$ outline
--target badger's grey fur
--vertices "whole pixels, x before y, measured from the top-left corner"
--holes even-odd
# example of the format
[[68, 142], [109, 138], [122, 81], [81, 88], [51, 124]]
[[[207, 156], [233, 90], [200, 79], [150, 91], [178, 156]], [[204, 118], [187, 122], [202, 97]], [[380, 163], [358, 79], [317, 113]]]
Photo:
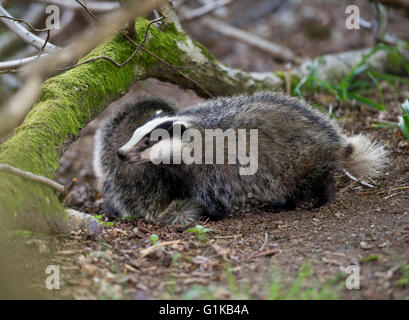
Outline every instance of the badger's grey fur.
[[[386, 151], [380, 144], [371, 142], [369, 138], [363, 135], [348, 137], [342, 134], [338, 126], [327, 117], [303, 102], [277, 93], [260, 92], [249, 96], [239, 96], [231, 98], [218, 98], [178, 112], [174, 112], [161, 102], [157, 109], [162, 109], [168, 112], [153, 115], [151, 119], [137, 129], [129, 141], [121, 140], [124, 144], [109, 142], [112, 137], [119, 136], [123, 130], [117, 126], [121, 121], [113, 120], [103, 127], [105, 148], [105, 162], [103, 152], [96, 152], [96, 169], [100, 160], [106, 170], [97, 175], [105, 182], [104, 194], [109, 194], [108, 201], [119, 211], [120, 215], [131, 214], [148, 215], [153, 222], [151, 211], [158, 218], [176, 196], [188, 203], [201, 204], [206, 215], [214, 219], [223, 218], [227, 209], [245, 204], [250, 193], [255, 199], [281, 208], [292, 209], [301, 201], [311, 201], [314, 207], [320, 207], [334, 198], [334, 171], [344, 168], [358, 177], [372, 178], [380, 174], [386, 163]], [[184, 164], [154, 165], [148, 162], [144, 162], [152, 149], [154, 142], [148, 142], [150, 132], [159, 127], [168, 130], [172, 140], [173, 127], [176, 123], [186, 128], [195, 128], [202, 132], [206, 129], [258, 129], [258, 169], [255, 175], [239, 175], [238, 165], [226, 164]], [[196, 217], [200, 209], [196, 206], [191, 219], [189, 209], [178, 215], [178, 223], [186, 224]], [[141, 162], [139, 165], [116, 160], [117, 149], [121, 158], [130, 162]], [[140, 118], [141, 109], [134, 108], [133, 119]], [[189, 148], [189, 144], [180, 140], [180, 149]], [[176, 186], [180, 191], [175, 195], [176, 190]]]
[[101, 125], [95, 136], [94, 159], [94, 170], [99, 182], [99, 188], [104, 195], [104, 200], [107, 213], [113, 216], [121, 217], [134, 216], [143, 218], [152, 223], [173, 224], [185, 224], [198, 218], [202, 212], [200, 204], [191, 200], [185, 186], [181, 181], [162, 166], [156, 166], [151, 163], [146, 163], [139, 165], [129, 164], [118, 159], [117, 150], [129, 140], [136, 128], [140, 126], [149, 118], [167, 115], [176, 113], [174, 107], [169, 103], [160, 99], [153, 98], [131, 104], [126, 104], [112, 117]]

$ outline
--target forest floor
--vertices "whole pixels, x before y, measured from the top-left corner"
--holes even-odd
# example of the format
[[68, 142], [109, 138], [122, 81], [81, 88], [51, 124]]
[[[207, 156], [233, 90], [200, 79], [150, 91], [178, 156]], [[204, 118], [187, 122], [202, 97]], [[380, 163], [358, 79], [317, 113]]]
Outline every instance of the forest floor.
[[[99, 238], [89, 238], [84, 233], [72, 234], [68, 240], [57, 240], [57, 247], [53, 254], [53, 263], [61, 266], [62, 283], [58, 297], [100, 299], [191, 299], [198, 298], [231, 299], [304, 298], [381, 299], [400, 299], [409, 297], [409, 144], [395, 126], [375, 127], [377, 123], [396, 123], [401, 112], [399, 103], [409, 92], [408, 87], [402, 86], [395, 91], [385, 88], [384, 93], [387, 112], [380, 112], [362, 106], [336, 102], [332, 96], [317, 94], [309, 98], [324, 105], [333, 103], [335, 115], [347, 133], [365, 132], [384, 142], [390, 152], [391, 163], [385, 178], [374, 182], [375, 188], [368, 188], [350, 180], [341, 173], [337, 175], [336, 200], [328, 206], [313, 210], [299, 209], [283, 213], [264, 212], [253, 210], [231, 214], [220, 222], [202, 221], [197, 223], [213, 230], [205, 234], [207, 241], [200, 242], [195, 234], [177, 228], [149, 225], [142, 221], [110, 221], [103, 217], [103, 231]], [[343, 26], [344, 9], [326, 0], [320, 4], [310, 5], [308, 10], [296, 10], [296, 14], [309, 13], [289, 25], [283, 24], [286, 12], [275, 18], [261, 18], [254, 25], [251, 20], [241, 24], [249, 30], [275, 41], [282, 42], [304, 57], [315, 57], [323, 54], [371, 46], [370, 34], [362, 30], [355, 33], [346, 32]], [[204, 100], [189, 91], [182, 91], [175, 86], [148, 79], [133, 86], [128, 94], [114, 103], [99, 117], [82, 130], [80, 137], [61, 158], [61, 166], [56, 175], [60, 182], [67, 183], [75, 176], [78, 181], [68, 199], [68, 206], [95, 215], [101, 215], [104, 196], [98, 193], [92, 167], [93, 134], [101, 121], [126, 101], [146, 95], [161, 95], [175, 100], [181, 108]], [[266, 54], [244, 44], [227, 39], [213, 32], [203, 33], [199, 22], [185, 25], [186, 29], [221, 60], [235, 67], [255, 71], [265, 71], [283, 68], [284, 64], [276, 63]], [[347, 268], [352, 265], [359, 266], [361, 286], [356, 290], [347, 289], [345, 283], [348, 276]], [[153, 245], [151, 234], [157, 235], [159, 242], [175, 241], [141, 257], [144, 249]], [[375, 100], [379, 98], [375, 90], [370, 93]], [[39, 239], [36, 243], [39, 247], [47, 244]], [[392, 20], [392, 30], [399, 20]], [[235, 20], [230, 22], [242, 26]], [[296, 34], [297, 30], [308, 30]]]

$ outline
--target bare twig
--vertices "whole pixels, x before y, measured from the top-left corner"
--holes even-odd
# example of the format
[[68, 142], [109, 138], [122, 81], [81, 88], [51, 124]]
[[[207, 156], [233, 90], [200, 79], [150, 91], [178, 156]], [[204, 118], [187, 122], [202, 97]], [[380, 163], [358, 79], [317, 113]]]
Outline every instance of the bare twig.
[[66, 192], [66, 188], [62, 185], [58, 183], [51, 179], [41, 176], [35, 174], [31, 172], [25, 171], [14, 167], [7, 164], [0, 164], [0, 171], [10, 173], [18, 176], [27, 180], [40, 183], [46, 185], [59, 192], [63, 194], [64, 193]]
[[[14, 50], [18, 45], [17, 43], [20, 38], [13, 32], [9, 32], [4, 34], [0, 37], [0, 56], [7, 51], [11, 49]], [[28, 7], [24, 16], [24, 20], [28, 22], [33, 25], [39, 22], [43, 15], [44, 9], [42, 5], [34, 3]]]
[[21, 19], [13, 18], [0, 4], [0, 16], [3, 20], [4, 24], [11, 30], [15, 32], [19, 37], [27, 43], [33, 46], [39, 50], [42, 50], [42, 47], [45, 45], [44, 51], [49, 52], [55, 51], [58, 47], [50, 43], [47, 43], [42, 39], [32, 33], [23, 27], [18, 23], [24, 21], [24, 23], [30, 26], [30, 24]]
[[[91, 10], [95, 12], [104, 12], [111, 11], [118, 8], [120, 3], [116, 2], [88, 1], [87, 3], [87, 7]], [[81, 9], [81, 7], [77, 2], [77, 4], [71, 0], [37, 0], [40, 2], [52, 4], [63, 7], [67, 8], [76, 9]]]
[[83, 3], [79, 0], [74, 0], [77, 4], [85, 10], [89, 15], [95, 19], [95, 20], [100, 21], [100, 19], [91, 11], [95, 11], [91, 9], [89, 9], [88, 5], [87, 5]]
[[[0, 62], [0, 71], [6, 71], [6, 72], [10, 71], [14, 71], [19, 68], [38, 59], [38, 55], [34, 56], [32, 56], [30, 57], [12, 60], [8, 61]], [[46, 55], [45, 53], [44, 56]]]
[[246, 31], [236, 28], [216, 19], [209, 17], [204, 17], [201, 21], [207, 26], [211, 28], [215, 31], [220, 33], [228, 37], [230, 37], [246, 43], [271, 54], [280, 59], [285, 61], [289, 61], [297, 63], [301, 63], [301, 58], [294, 54], [291, 50], [280, 45], [264, 39], [256, 35], [250, 33]]
[[196, 19], [212, 12], [233, 2], [235, 0], [216, 0], [208, 2], [204, 5], [196, 9], [190, 10], [189, 11], [184, 13], [180, 19], [182, 21], [191, 20]]
[[357, 182], [366, 187], [373, 188], [374, 188], [374, 186], [364, 181], [360, 180], [353, 176], [345, 169], [343, 169], [344, 174], [349, 178], [354, 181]]
[[45, 48], [49, 41], [50, 37], [50, 29], [47, 29], [47, 34], [44, 44], [40, 50], [37, 56], [39, 58], [42, 54], [43, 53]]
[[265, 236], [263, 244], [259, 250], [259, 251], [263, 251], [268, 241], [268, 234], [269, 233], [265, 232]]
[[39, 29], [40, 28], [35, 28], [32, 24], [25, 20], [20, 18], [17, 18], [10, 16], [2, 14], [1, 16], [0, 14], [0, 18], [17, 22], [25, 24], [31, 31], [40, 32], [44, 32], [50, 29], [47, 28], [43, 28]]
[[396, 191], [405, 190], [409, 189], [409, 186], [401, 186], [403, 187], [390, 188], [392, 189], [384, 190], [380, 191], [376, 193], [378, 195], [384, 193], [390, 193], [392, 191]]
[[[180, 67], [172, 65], [152, 52], [142, 46], [142, 44], [138, 44], [125, 32], [121, 30], [121, 34], [124, 36], [137, 48], [134, 53], [136, 54], [139, 50], [141, 50], [150, 55], [173, 70], [174, 71], [179, 74], [186, 79], [192, 82], [197, 86], [203, 90], [209, 97], [214, 97], [208, 90], [195, 80], [186, 75], [179, 70]], [[177, 21], [177, 16], [175, 13], [171, 4], [168, 4], [163, 6], [167, 14], [172, 16], [173, 22]], [[78, 0], [74, 0], [86, 10], [88, 14], [98, 21], [100, 19], [94, 15], [82, 2]], [[106, 59], [106, 56], [100, 56], [99, 59]], [[146, 40], [146, 32], [143, 40]], [[177, 25], [181, 28], [178, 20]], [[107, 60], [112, 60], [111, 58]], [[154, 19], [156, 20], [160, 18]], [[166, 16], [163, 17], [167, 18]]]
[[134, 56], [139, 52], [142, 46], [146, 41], [148, 32], [149, 32], [150, 26], [154, 23], [159, 21], [164, 18], [163, 17], [159, 17], [149, 22], [145, 30], [144, 34], [143, 39], [141, 42], [134, 51], [131, 56], [128, 57], [124, 62], [120, 63], [116, 62], [115, 60], [110, 57], [104, 55], [95, 57], [89, 59], [72, 66], [60, 69], [58, 70], [68, 70], [76, 67], [80, 65], [86, 64], [92, 62], [102, 59], [109, 61], [117, 67], [120, 68], [124, 66], [131, 61]]
[[139, 257], [139, 259], [141, 259], [146, 256], [154, 252], [157, 248], [181, 243], [181, 240], [173, 240], [171, 241], [161, 242], [157, 244], [151, 246], [143, 250], [141, 250], [141, 254]]

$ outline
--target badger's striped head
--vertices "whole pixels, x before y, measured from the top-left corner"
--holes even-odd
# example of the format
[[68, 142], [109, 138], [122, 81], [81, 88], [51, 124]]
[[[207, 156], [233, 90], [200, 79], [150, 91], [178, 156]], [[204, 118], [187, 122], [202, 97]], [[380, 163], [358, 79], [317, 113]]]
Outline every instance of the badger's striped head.
[[182, 140], [182, 134], [190, 125], [188, 118], [182, 117], [170, 116], [162, 113], [159, 110], [140, 127], [135, 130], [130, 140], [116, 152], [120, 160], [132, 163], [142, 163], [150, 161], [156, 164], [161, 163], [168, 163], [167, 161], [172, 158], [175, 153], [180, 153], [181, 149], [183, 145]]

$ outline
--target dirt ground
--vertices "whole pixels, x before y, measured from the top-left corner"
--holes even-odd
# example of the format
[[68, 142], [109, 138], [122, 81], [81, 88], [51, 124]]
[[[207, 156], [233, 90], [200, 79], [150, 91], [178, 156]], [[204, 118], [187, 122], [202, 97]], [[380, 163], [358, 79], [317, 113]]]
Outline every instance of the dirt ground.
[[[274, 279], [280, 279], [283, 288], [290, 287], [304, 265], [309, 265], [311, 271], [305, 285], [320, 289], [330, 280], [339, 288], [330, 294], [343, 299], [401, 299], [409, 297], [409, 287], [397, 283], [403, 276], [402, 265], [409, 265], [409, 144], [396, 127], [375, 128], [376, 123], [395, 123], [401, 112], [399, 104], [409, 92], [408, 87], [399, 86], [395, 92], [385, 87], [386, 112], [379, 112], [358, 105], [340, 104], [321, 94], [311, 98], [325, 105], [328, 100], [334, 103], [334, 113], [347, 133], [363, 131], [382, 141], [390, 151], [391, 164], [385, 178], [374, 182], [375, 188], [368, 188], [352, 181], [340, 173], [337, 177], [336, 200], [327, 207], [314, 210], [299, 209], [283, 213], [263, 212], [255, 209], [232, 213], [220, 222], [200, 221], [203, 226], [214, 230], [206, 234], [207, 241], [201, 243], [194, 234], [179, 229], [149, 225], [141, 221], [107, 221], [99, 239], [88, 238], [82, 233], [72, 234], [69, 240], [60, 241], [54, 259], [62, 268], [61, 296], [67, 298], [118, 298], [135, 299], [182, 298], [241, 298], [264, 299], [268, 297]], [[305, 58], [329, 53], [371, 46], [370, 33], [363, 30], [348, 32], [344, 29], [345, 6], [331, 1], [317, 1], [312, 4], [299, 4], [266, 16], [255, 10], [253, 14], [238, 15], [246, 1], [238, 1], [227, 13], [219, 12], [224, 20], [287, 46]], [[99, 117], [82, 130], [80, 137], [63, 156], [56, 177], [61, 183], [68, 183], [73, 176], [79, 180], [67, 200], [68, 206], [97, 216], [103, 212], [103, 199], [96, 189], [96, 183], [92, 168], [93, 135], [101, 120], [120, 107], [123, 102], [147, 95], [160, 95], [173, 99], [182, 108], [204, 100], [190, 91], [181, 90], [175, 86], [151, 79], [134, 85], [128, 94], [113, 104]], [[245, 44], [228, 39], [214, 32], [204, 32], [199, 20], [185, 25], [186, 30], [202, 43], [219, 59], [234, 67], [255, 71], [282, 69], [286, 64], [274, 61], [266, 54]], [[346, 267], [357, 264], [360, 268], [360, 290], [345, 289]], [[156, 234], [160, 242], [175, 241], [141, 258], [144, 249], [152, 245], [151, 234]], [[390, 31], [402, 35], [402, 16], [395, 12], [395, 19], [391, 19]], [[361, 9], [363, 15], [370, 19], [371, 11]]]

